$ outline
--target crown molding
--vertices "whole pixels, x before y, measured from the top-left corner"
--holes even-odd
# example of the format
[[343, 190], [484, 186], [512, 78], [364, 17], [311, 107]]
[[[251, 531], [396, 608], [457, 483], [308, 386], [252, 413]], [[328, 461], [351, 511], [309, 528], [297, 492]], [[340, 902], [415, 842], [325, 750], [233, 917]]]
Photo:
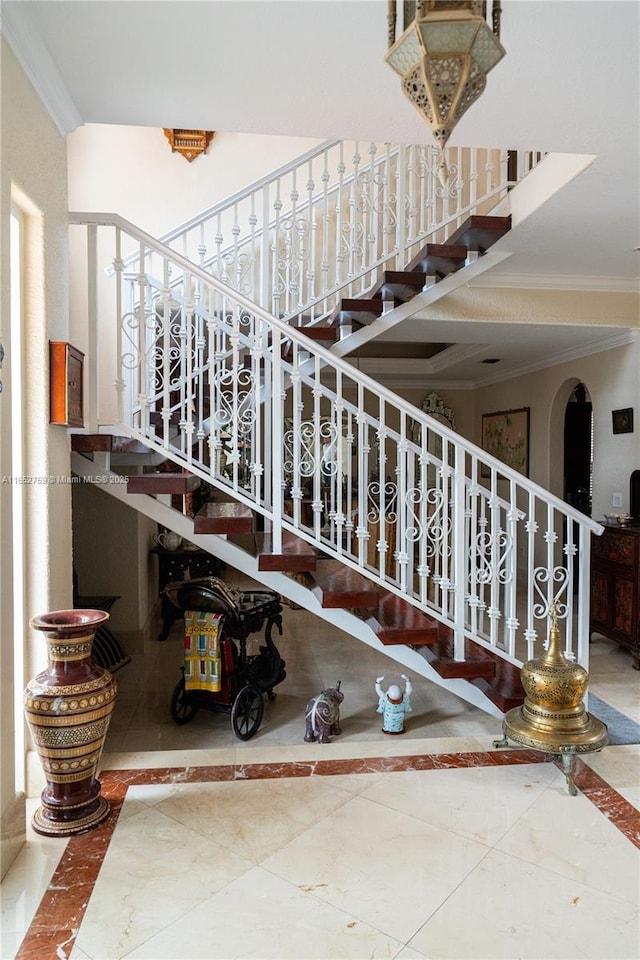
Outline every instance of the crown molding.
[[495, 375], [484, 378], [480, 381], [476, 381], [476, 387], [484, 387], [549, 368], [568, 362], [601, 353], [622, 346], [628, 345], [638, 341], [638, 331], [632, 330], [626, 330], [621, 332], [604, 337], [586, 344], [579, 345], [557, 353], [543, 361], [511, 368], [507, 374], [503, 376]]
[[416, 364], [407, 360], [387, 360], [387, 373], [382, 369], [384, 361], [379, 357], [376, 371], [366, 368], [364, 372], [390, 389], [399, 390], [418, 388], [436, 390], [472, 391], [517, 378], [568, 362], [638, 342], [640, 335], [636, 330], [627, 330], [557, 353], [543, 361], [511, 367], [500, 374], [496, 373], [479, 379], [468, 380], [444, 379], [433, 379], [423, 367], [419, 372]]
[[616, 292], [640, 294], [640, 278], [605, 277], [568, 275], [541, 275], [515, 274], [495, 275], [490, 273], [477, 277], [469, 281], [469, 287], [475, 287], [505, 289], [571, 290], [577, 291], [600, 292]]
[[36, 91], [50, 116], [61, 134], [65, 136], [83, 124], [83, 120], [70, 94], [54, 61], [42, 40], [35, 25], [31, 21], [30, 4], [25, 2], [2, 3], [0, 28], [20, 65]]

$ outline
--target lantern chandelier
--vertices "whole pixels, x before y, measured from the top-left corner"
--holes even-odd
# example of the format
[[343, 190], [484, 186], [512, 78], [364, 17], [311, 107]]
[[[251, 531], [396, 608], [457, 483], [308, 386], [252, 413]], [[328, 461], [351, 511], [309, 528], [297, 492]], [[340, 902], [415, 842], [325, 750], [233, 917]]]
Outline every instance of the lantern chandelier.
[[486, 22], [487, 0], [426, 0], [416, 3], [404, 3], [404, 31], [396, 42], [396, 0], [388, 0], [388, 33], [389, 49], [384, 59], [400, 77], [403, 92], [426, 120], [439, 147], [438, 162], [440, 180], [444, 184], [448, 176], [444, 156], [444, 149], [454, 127], [466, 111], [479, 97], [485, 88], [487, 75], [506, 53], [499, 40], [501, 12], [500, 0], [492, 0], [492, 27]]

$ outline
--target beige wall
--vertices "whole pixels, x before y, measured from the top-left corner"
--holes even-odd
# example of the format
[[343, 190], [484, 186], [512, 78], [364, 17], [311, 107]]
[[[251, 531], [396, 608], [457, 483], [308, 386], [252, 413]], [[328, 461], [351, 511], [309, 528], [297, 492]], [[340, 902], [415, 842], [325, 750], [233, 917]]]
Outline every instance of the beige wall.
[[[613, 493], [621, 493], [624, 511], [629, 509], [629, 481], [631, 472], [640, 466], [640, 343], [634, 343], [588, 357], [551, 367], [541, 371], [476, 391], [475, 398], [475, 441], [480, 442], [482, 413], [530, 406], [530, 477], [559, 496], [563, 494], [563, 435], [565, 406], [572, 388], [578, 382], [584, 382], [593, 405], [594, 423], [594, 486], [593, 517], [600, 520], [604, 512], [611, 512]], [[636, 414], [636, 427], [632, 434], [613, 435], [611, 410], [633, 406]]]
[[[1, 270], [0, 333], [7, 354], [2, 372], [4, 388], [0, 401], [0, 471], [4, 477], [13, 475], [11, 437], [19, 428], [23, 443], [23, 474], [33, 478], [69, 475], [69, 445], [67, 429], [48, 425], [48, 339], [68, 339], [66, 145], [3, 39], [1, 62], [2, 109], [1, 114], [2, 163], [0, 207]], [[0, 484], [0, 571], [2, 595], [0, 606], [0, 675], [2, 683], [0, 757], [0, 815], [1, 824], [0, 873], [4, 873], [24, 839], [24, 806], [20, 778], [15, 777], [15, 743], [22, 743], [22, 729], [15, 731], [15, 690], [46, 665], [45, 643], [28, 629], [28, 619], [47, 610], [65, 608], [71, 604], [71, 487], [64, 483], [37, 483], [24, 486], [25, 573], [13, 568], [11, 523], [15, 502], [12, 483]], [[11, 362], [19, 345], [10, 341], [9, 224], [12, 197], [24, 209], [26, 238], [22, 344], [24, 389], [20, 402], [22, 413], [21, 429], [10, 422]], [[13, 612], [13, 579], [23, 576], [26, 609]], [[14, 634], [24, 638], [25, 668], [14, 660]]]

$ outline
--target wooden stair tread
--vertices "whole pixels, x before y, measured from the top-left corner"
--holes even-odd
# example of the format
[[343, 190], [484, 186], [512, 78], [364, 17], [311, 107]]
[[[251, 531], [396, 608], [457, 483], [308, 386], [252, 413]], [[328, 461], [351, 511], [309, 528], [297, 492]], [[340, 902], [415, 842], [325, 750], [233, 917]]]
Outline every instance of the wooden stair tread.
[[255, 539], [259, 570], [275, 572], [306, 572], [315, 570], [319, 551], [303, 539], [288, 531], [282, 531], [282, 552], [277, 554], [272, 552], [272, 535], [268, 533], [256, 533]]
[[404, 644], [414, 647], [435, 643], [438, 639], [438, 623], [411, 604], [396, 595], [382, 589], [379, 593], [379, 601], [376, 613], [371, 615], [367, 622], [384, 645]]
[[331, 316], [331, 322], [339, 326], [349, 324], [354, 321], [362, 325], [369, 325], [382, 314], [383, 307], [381, 298], [346, 298], [341, 300]]
[[125, 454], [146, 454], [150, 452], [149, 448], [141, 442], [126, 436], [117, 436], [109, 434], [71, 434], [71, 452], [105, 452]]
[[337, 332], [334, 327], [323, 324], [319, 324], [311, 327], [300, 327], [294, 328], [314, 341], [328, 341], [335, 342], [337, 336]]
[[349, 567], [336, 560], [322, 559], [317, 562], [315, 571], [310, 572], [309, 576], [320, 590], [322, 595], [321, 603], [324, 608], [366, 609], [377, 609], [379, 596], [373, 583]]
[[494, 663], [495, 669], [495, 676], [489, 681], [482, 678], [477, 678], [472, 681], [490, 700], [504, 712], [521, 705], [525, 698], [525, 692], [521, 680], [521, 669], [516, 665], [492, 652], [469, 641], [469, 647], [481, 650], [484, 655]]
[[465, 661], [459, 663], [453, 659], [453, 635], [449, 629], [441, 625], [439, 641], [424, 652], [424, 656], [444, 679], [462, 678], [467, 680], [475, 686], [503, 712], [519, 706], [524, 702], [525, 694], [521, 684], [519, 667], [488, 649], [467, 639], [465, 643]]
[[208, 501], [194, 517], [194, 534], [244, 534], [253, 532], [254, 524], [253, 511], [248, 507], [238, 502], [214, 502]]
[[441, 279], [465, 266], [468, 250], [464, 244], [455, 244], [451, 243], [443, 244], [428, 243], [410, 262], [407, 268], [408, 271], [415, 271], [419, 268], [424, 274]]
[[407, 271], [384, 271], [382, 278], [371, 293], [372, 299], [400, 299], [403, 303], [410, 299], [423, 289], [425, 281], [425, 275], [423, 271]]
[[514, 708], [520, 706], [524, 703], [525, 693], [520, 682], [519, 688], [515, 685], [506, 688], [501, 685], [496, 685], [495, 679], [491, 682], [483, 678], [473, 678], [470, 682], [484, 693], [487, 698], [497, 706], [501, 711], [505, 713]]
[[186, 494], [195, 491], [201, 484], [200, 478], [190, 473], [177, 472], [173, 473], [165, 472], [150, 472], [142, 474], [129, 476], [127, 484], [127, 492], [138, 494]]
[[456, 661], [452, 659], [442, 658], [434, 648], [430, 646], [426, 649], [424, 654], [429, 663], [443, 679], [462, 679], [473, 680], [477, 678], [491, 679], [494, 675], [495, 671], [494, 665], [488, 660], [481, 658], [462, 661]]
[[492, 680], [495, 675], [495, 664], [491, 658], [485, 655], [485, 650], [465, 639], [465, 661], [458, 661], [454, 660], [454, 638], [453, 633], [446, 625], [440, 624], [438, 640], [425, 651], [424, 655], [439, 675], [445, 679], [452, 679], [457, 678], [471, 680], [482, 678], [486, 680]]
[[464, 244], [468, 249], [483, 253], [494, 243], [511, 230], [511, 216], [486, 216], [472, 215], [458, 229], [447, 241], [452, 244]]

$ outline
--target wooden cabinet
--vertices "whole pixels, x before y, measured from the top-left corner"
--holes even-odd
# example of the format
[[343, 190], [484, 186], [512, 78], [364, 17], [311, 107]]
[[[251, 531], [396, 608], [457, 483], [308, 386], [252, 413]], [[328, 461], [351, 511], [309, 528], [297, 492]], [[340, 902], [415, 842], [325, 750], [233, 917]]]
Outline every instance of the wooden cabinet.
[[83, 368], [84, 354], [67, 342], [50, 341], [50, 423], [83, 428], [84, 423], [83, 404]]
[[591, 630], [617, 642], [629, 650], [633, 658], [633, 666], [640, 670], [640, 527], [627, 528], [607, 526], [602, 537], [593, 536], [592, 543], [591, 592]]
[[170, 582], [207, 577], [220, 577], [224, 570], [224, 564], [217, 558], [202, 549], [184, 548], [170, 551], [160, 546], [155, 546], [150, 552], [158, 557], [158, 590], [161, 600], [161, 611], [163, 626], [157, 640], [166, 640], [173, 624], [182, 614], [165, 594], [164, 589]]

